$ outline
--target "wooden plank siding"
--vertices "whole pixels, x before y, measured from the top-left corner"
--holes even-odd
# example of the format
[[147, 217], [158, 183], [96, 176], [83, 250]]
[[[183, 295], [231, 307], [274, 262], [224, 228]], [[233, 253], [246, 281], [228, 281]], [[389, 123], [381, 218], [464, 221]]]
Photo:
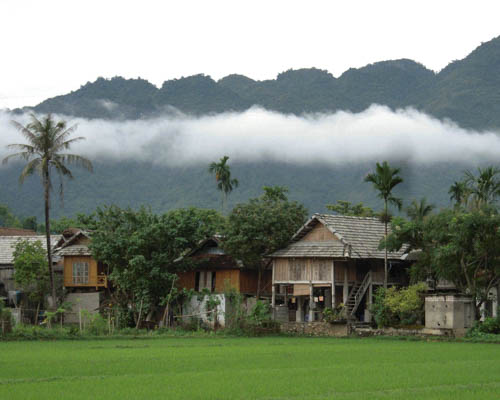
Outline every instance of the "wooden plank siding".
[[226, 286], [233, 288], [240, 293], [240, 271], [232, 269], [233, 270], [220, 270], [216, 271], [216, 282], [215, 291], [219, 293], [224, 293]]
[[323, 241], [334, 241], [332, 240], [338, 241], [334, 234], [331, 233], [326, 226], [320, 224], [314, 228], [304, 236], [301, 240], [302, 241], [322, 242]]
[[185, 272], [180, 272], [177, 274], [179, 279], [178, 278], [177, 284], [176, 282], [178, 288], [184, 288], [188, 290], [193, 289], [195, 289], [195, 271], [187, 271]]
[[[64, 280], [64, 286], [69, 287], [96, 287], [100, 286], [102, 287], [107, 285], [98, 282], [98, 265], [96, 261], [90, 256], [64, 256], [64, 270], [63, 274]], [[78, 262], [84, 262], [88, 263], [89, 267], [89, 276], [88, 283], [83, 284], [78, 282], [78, 284], [73, 282], [73, 264]]]
[[307, 281], [320, 281], [324, 282], [331, 281], [332, 259], [308, 258], [291, 258], [289, 259], [275, 259], [274, 262], [275, 271], [274, 280], [280, 282]]
[[353, 282], [357, 280], [356, 273], [356, 262], [352, 260], [350, 261], [335, 261], [335, 282], [344, 282], [345, 278], [344, 274], [347, 267], [348, 279], [349, 282]]

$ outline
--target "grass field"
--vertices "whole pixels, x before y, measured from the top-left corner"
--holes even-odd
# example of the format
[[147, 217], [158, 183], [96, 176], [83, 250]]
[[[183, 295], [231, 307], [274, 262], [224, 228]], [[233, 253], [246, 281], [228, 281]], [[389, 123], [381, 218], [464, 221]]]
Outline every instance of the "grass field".
[[359, 339], [297, 338], [272, 337], [268, 338], [165, 338], [145, 340], [106, 340], [39, 342], [0, 342], [0, 399], [251, 399], [476, 399], [500, 399], [500, 345], [487, 344]]

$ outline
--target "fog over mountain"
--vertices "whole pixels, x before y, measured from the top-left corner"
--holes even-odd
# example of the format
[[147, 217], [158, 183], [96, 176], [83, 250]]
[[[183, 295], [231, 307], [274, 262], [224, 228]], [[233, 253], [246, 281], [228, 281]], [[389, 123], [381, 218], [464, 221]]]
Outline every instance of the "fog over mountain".
[[[362, 201], [373, 207], [381, 206], [369, 184], [363, 183], [363, 177], [374, 168], [375, 162], [386, 160], [401, 167], [405, 183], [398, 188], [398, 193], [406, 202], [424, 196], [439, 206], [449, 205], [448, 188], [467, 168], [474, 169], [479, 165], [497, 164], [500, 159], [500, 37], [480, 46], [463, 60], [455, 61], [437, 74], [410, 60], [386, 61], [347, 71], [338, 78], [317, 68], [283, 72], [275, 80], [255, 81], [240, 75], [231, 75], [217, 82], [206, 76], [200, 75], [165, 82], [160, 89], [142, 79], [101, 78], [71, 93], [46, 100], [36, 107], [0, 112], [0, 157], [8, 155], [5, 145], [24, 140], [8, 122], [13, 119], [26, 124], [29, 111], [40, 115], [50, 112], [79, 126], [75, 134], [88, 138], [70, 150], [88, 157], [95, 163], [95, 174], [91, 175], [76, 170], [77, 179], [67, 185], [64, 209], [54, 202], [54, 216], [73, 215], [77, 212], [90, 212], [98, 205], [115, 203], [124, 206], [150, 205], [156, 212], [184, 206], [219, 207], [219, 199], [213, 177], [207, 173], [207, 164], [228, 154], [233, 173], [242, 183], [230, 197], [230, 205], [261, 194], [262, 185], [281, 185], [290, 187], [290, 197], [304, 203], [311, 212], [322, 212], [326, 204], [337, 200]], [[0, 167], [1, 201], [21, 215], [43, 215], [39, 183], [34, 177], [21, 187], [16, 183], [22, 166], [15, 163]]]
[[[255, 107], [246, 111], [196, 117], [179, 114], [148, 119], [117, 121], [110, 120], [73, 118], [68, 122], [78, 125], [77, 136], [84, 136], [86, 140], [75, 144], [71, 151], [97, 161], [137, 161], [172, 167], [204, 165], [227, 154], [235, 161], [249, 163], [266, 161], [290, 163], [299, 165], [322, 164], [337, 166], [348, 163], [361, 163], [385, 160], [426, 164], [444, 161], [472, 165], [479, 162], [494, 162], [500, 158], [500, 137], [493, 131], [478, 132], [467, 130], [450, 121], [442, 121], [410, 108], [393, 111], [385, 106], [374, 105], [361, 113], [341, 112], [327, 114], [311, 114], [303, 116], [285, 115]], [[8, 121], [14, 117], [7, 113], [0, 113], [0, 125], [4, 127], [0, 142], [0, 156], [8, 155], [7, 144], [20, 141], [20, 135]], [[15, 120], [25, 123], [29, 121], [28, 115], [20, 115]]]

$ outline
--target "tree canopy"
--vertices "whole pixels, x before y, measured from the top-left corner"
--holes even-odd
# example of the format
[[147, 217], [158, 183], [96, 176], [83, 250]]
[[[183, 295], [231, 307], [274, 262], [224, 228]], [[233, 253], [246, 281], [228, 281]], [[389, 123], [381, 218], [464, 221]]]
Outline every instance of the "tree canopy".
[[241, 260], [246, 267], [258, 269], [260, 276], [267, 263], [263, 260], [264, 256], [287, 245], [294, 233], [304, 224], [307, 217], [307, 211], [303, 205], [291, 200], [286, 197], [287, 189], [282, 187], [264, 187], [264, 194], [257, 198], [251, 199], [247, 202], [236, 205], [229, 215], [223, 246], [226, 252], [236, 259]]
[[95, 258], [109, 268], [109, 279], [116, 289], [116, 301], [124, 307], [132, 306], [137, 320], [140, 308], [146, 313], [153, 311], [157, 307], [172, 285], [172, 281], [177, 278], [175, 273], [189, 267], [189, 260], [179, 259], [185, 252], [193, 247], [201, 240], [221, 230], [224, 224], [224, 218], [214, 211], [194, 208], [174, 210], [158, 216], [145, 207], [138, 210], [122, 209], [116, 206], [111, 206], [98, 209], [86, 222], [91, 229], [92, 242], [90, 247]]

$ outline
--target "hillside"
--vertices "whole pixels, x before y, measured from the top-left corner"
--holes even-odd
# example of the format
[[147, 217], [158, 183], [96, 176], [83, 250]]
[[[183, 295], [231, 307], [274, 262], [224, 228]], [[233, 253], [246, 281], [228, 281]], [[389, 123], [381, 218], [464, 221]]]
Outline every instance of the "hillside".
[[[356, 69], [350, 69], [337, 78], [326, 71], [317, 68], [285, 71], [272, 80], [256, 81], [241, 75], [230, 75], [216, 82], [208, 76], [199, 75], [167, 81], [159, 89], [144, 79], [100, 78], [71, 93], [46, 100], [32, 109], [43, 114], [50, 112], [89, 118], [120, 119], [141, 119], [172, 111], [172, 107], [187, 114], [199, 115], [246, 110], [254, 104], [287, 114], [297, 114], [341, 110], [362, 111], [375, 102], [394, 108], [412, 106], [440, 118], [448, 118], [467, 128], [500, 130], [500, 37], [480, 46], [464, 59], [453, 62], [437, 74], [412, 60], [396, 60], [380, 62]], [[76, 173], [78, 179], [67, 184], [64, 208], [54, 199], [53, 206], [54, 216], [73, 215], [78, 212], [91, 212], [98, 205], [115, 203], [124, 206], [150, 205], [155, 211], [165, 211], [172, 208], [190, 206], [219, 208], [220, 196], [210, 175], [206, 171], [206, 165], [173, 168], [150, 163], [124, 161], [96, 163], [94, 175]], [[260, 194], [263, 185], [281, 185], [290, 187], [290, 197], [304, 203], [310, 212], [323, 212], [325, 204], [339, 200], [360, 201], [378, 209], [380, 204], [369, 184], [363, 183], [363, 178], [374, 166], [361, 163], [339, 167], [315, 164], [309, 166], [267, 162], [243, 163], [231, 162], [234, 176], [240, 180], [240, 186], [230, 197], [230, 206]], [[402, 164], [405, 183], [397, 190], [406, 202], [424, 196], [440, 207], [448, 204], [448, 187], [470, 166], [443, 163], [415, 166]], [[0, 168], [1, 195], [0, 204], [7, 204], [18, 216], [43, 215], [40, 183], [33, 177], [21, 188], [16, 181], [21, 169], [20, 163]], [[32, 110], [25, 108], [16, 112]]]
[[463, 60], [454, 61], [437, 74], [418, 63], [407, 59], [378, 62], [358, 69], [350, 69], [337, 78], [326, 71], [315, 68], [285, 71], [272, 80], [256, 81], [241, 75], [230, 75], [217, 81], [205, 75], [198, 75], [165, 81], [160, 89], [142, 79], [126, 79], [119, 77], [109, 79], [99, 78], [95, 82], [86, 84], [76, 91], [47, 100], [32, 108], [22, 109], [45, 113], [49, 112], [89, 118], [136, 119], [155, 115], [173, 107], [185, 113], [196, 115], [246, 110], [253, 105], [259, 105], [269, 110], [295, 114], [341, 110], [362, 111], [374, 103], [386, 105], [394, 109], [412, 106], [439, 118], [448, 118], [467, 128], [486, 129], [500, 128], [500, 37], [481, 45]]

